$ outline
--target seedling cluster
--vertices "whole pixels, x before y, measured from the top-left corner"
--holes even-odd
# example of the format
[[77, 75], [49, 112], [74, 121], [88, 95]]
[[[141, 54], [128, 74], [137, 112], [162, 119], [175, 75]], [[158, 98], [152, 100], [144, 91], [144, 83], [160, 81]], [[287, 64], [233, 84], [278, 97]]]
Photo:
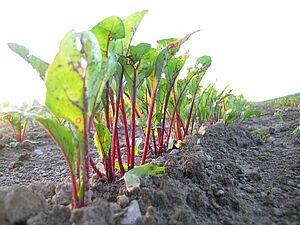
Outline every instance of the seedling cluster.
[[[132, 45], [132, 40], [140, 23], [147, 11], [141, 11], [133, 14], [123, 20], [115, 16], [109, 17], [92, 27], [89, 31], [79, 32], [71, 31], [66, 34], [61, 42], [59, 51], [51, 64], [29, 54], [28, 48], [10, 42], [9, 47], [27, 61], [38, 71], [46, 86], [46, 95], [45, 108], [37, 112], [33, 110], [26, 117], [21, 114], [11, 114], [3, 116], [15, 127], [17, 141], [22, 142], [27, 119], [33, 119], [41, 125], [50, 135], [60, 148], [69, 168], [73, 194], [73, 204], [75, 208], [86, 206], [88, 202], [87, 195], [89, 189], [90, 167], [98, 176], [106, 178], [110, 182], [121, 176], [128, 178], [126, 185], [132, 188], [130, 181], [136, 182], [136, 177], [143, 176], [164, 171], [161, 167], [151, 164], [146, 164], [146, 160], [150, 153], [154, 157], [164, 155], [175, 144], [182, 141], [187, 135], [195, 133], [206, 123], [213, 124], [225, 118], [226, 124], [239, 114], [241, 108], [236, 108], [234, 102], [236, 97], [226, 88], [219, 92], [213, 84], [204, 87], [201, 82], [212, 62], [210, 56], [202, 56], [198, 58], [194, 66], [188, 69], [185, 78], [179, 79], [179, 74], [189, 56], [187, 52], [181, 55], [177, 54], [180, 48], [195, 32], [191, 33], [180, 39], [172, 38], [157, 41], [157, 46], [153, 48], [150, 44], [144, 43]], [[98, 149], [100, 160], [97, 164], [90, 156], [90, 152], [93, 148], [89, 142], [90, 137], [94, 139], [94, 145]], [[141, 130], [142, 135], [143, 151], [141, 157], [137, 157], [139, 152], [137, 141], [137, 127]], [[122, 128], [125, 141], [125, 150], [121, 149], [120, 136]]]

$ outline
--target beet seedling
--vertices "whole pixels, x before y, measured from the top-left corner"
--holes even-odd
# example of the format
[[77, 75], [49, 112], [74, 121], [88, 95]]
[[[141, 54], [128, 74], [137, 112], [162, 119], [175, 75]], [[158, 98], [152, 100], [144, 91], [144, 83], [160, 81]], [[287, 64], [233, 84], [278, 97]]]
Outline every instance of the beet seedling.
[[24, 116], [22, 112], [15, 111], [11, 111], [9, 112], [4, 112], [0, 114], [0, 120], [5, 121], [6, 121], [9, 123], [13, 130], [15, 135], [15, 139], [17, 143], [22, 143], [24, 140], [25, 131], [27, 123], [27, 117]]

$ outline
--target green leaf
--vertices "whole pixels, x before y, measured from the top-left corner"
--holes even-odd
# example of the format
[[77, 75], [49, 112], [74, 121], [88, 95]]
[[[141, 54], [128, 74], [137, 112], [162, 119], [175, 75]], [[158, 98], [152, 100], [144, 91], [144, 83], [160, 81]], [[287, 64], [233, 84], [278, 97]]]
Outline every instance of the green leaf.
[[143, 56], [144, 55], [151, 50], [151, 45], [147, 43], [141, 43], [136, 46], [130, 46], [130, 50], [129, 52], [134, 64], [135, 64], [141, 60]]
[[189, 55], [188, 53], [184, 53], [184, 54], [178, 57], [173, 57], [168, 63], [164, 70], [164, 72], [166, 76], [167, 81], [168, 89], [171, 88], [170, 86], [177, 78], [187, 59], [188, 59]]
[[41, 59], [35, 56], [30, 54], [29, 50], [25, 47], [16, 43], [8, 43], [9, 48], [14, 52], [20, 56], [27, 62], [39, 73], [41, 78], [44, 80], [45, 78], [46, 71], [48, 68], [49, 66], [50, 65]]
[[166, 48], [169, 44], [174, 42], [178, 40], [177, 38], [167, 38], [169, 39], [165, 39], [159, 40], [157, 41], [158, 45], [158, 50], [163, 49], [161, 48]]
[[[115, 169], [119, 171], [120, 171], [120, 166], [118, 162], [116, 162], [115, 165]], [[128, 165], [126, 164], [124, 164], [123, 167], [126, 173], [128, 170]]]
[[16, 141], [20, 143], [22, 143], [24, 140], [24, 136], [26, 127], [28, 120], [27, 116], [25, 115], [26, 113], [19, 110], [12, 110], [8, 109], [8, 110], [1, 112], [2, 110], [0, 112], [0, 120], [6, 121], [9, 122], [9, 123], [13, 129], [15, 136]]
[[243, 120], [252, 116], [259, 116], [263, 115], [263, 112], [260, 110], [245, 110], [247, 111], [243, 111], [241, 114], [241, 120]]
[[125, 36], [125, 29], [123, 21], [118, 17], [116, 16], [106, 18], [92, 28], [91, 31], [93, 32], [97, 39], [100, 45], [102, 52], [103, 56], [107, 56], [108, 52], [109, 43], [116, 39], [124, 38]]
[[72, 171], [74, 175], [78, 172], [76, 172], [76, 167], [78, 160], [78, 153], [79, 141], [74, 138], [74, 133], [71, 131], [66, 127], [53, 119], [45, 118], [38, 118], [37, 120], [46, 130], [57, 144], [63, 152], [72, 169]]
[[144, 11], [136, 12], [134, 13], [123, 20], [124, 25], [125, 29], [125, 37], [122, 41], [124, 50], [128, 49], [134, 35], [138, 27], [144, 16], [148, 11], [149, 10], [142, 10]]
[[136, 142], [135, 149], [134, 153], [135, 151], [135, 156], [138, 156], [139, 154], [138, 155], [139, 151], [139, 147], [141, 143], [142, 145], [143, 139], [144, 138], [136, 138], [135, 140]]
[[[103, 163], [100, 162], [96, 164], [97, 169], [102, 173], [105, 174], [105, 169]], [[117, 165], [116, 164], [116, 166], [117, 166]]]
[[197, 68], [200, 64], [205, 72], [210, 66], [212, 62], [211, 57], [206, 55], [207, 56], [202, 56], [197, 59], [196, 62], [196, 66]]
[[[99, 90], [102, 81], [106, 79], [101, 71], [101, 66], [102, 62], [101, 57], [101, 52], [97, 41], [94, 35], [90, 32], [74, 33], [69, 31], [63, 39], [60, 46], [60, 50], [53, 62], [49, 67], [46, 77], [46, 85], [47, 89], [46, 98], [46, 105], [52, 113], [61, 118], [66, 120], [74, 126], [77, 130], [82, 131], [84, 127], [84, 113], [88, 113], [89, 117], [92, 114], [97, 96], [101, 94]], [[89, 108], [86, 109], [86, 104]]]
[[99, 154], [102, 158], [108, 158], [109, 156], [110, 149], [111, 145], [111, 139], [109, 130], [103, 124], [95, 122], [96, 133], [94, 135], [94, 142], [95, 146], [98, 150]]
[[164, 167], [160, 167], [155, 164], [151, 163], [147, 164], [144, 164], [146, 165], [136, 167], [125, 173], [124, 178], [126, 187], [129, 192], [136, 188], [138, 188], [140, 185], [140, 179], [145, 177], [148, 176], [160, 173], [164, 173], [165, 171]]

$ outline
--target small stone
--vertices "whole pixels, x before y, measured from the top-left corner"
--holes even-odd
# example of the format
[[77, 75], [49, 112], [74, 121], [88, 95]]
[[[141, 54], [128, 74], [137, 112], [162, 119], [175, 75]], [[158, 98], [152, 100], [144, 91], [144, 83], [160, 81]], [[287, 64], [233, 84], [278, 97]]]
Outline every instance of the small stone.
[[123, 208], [127, 206], [128, 206], [129, 202], [129, 200], [127, 196], [125, 195], [121, 195], [117, 196], [117, 203]]
[[37, 155], [38, 156], [43, 155], [43, 151], [40, 150], [40, 149], [36, 149], [33, 151], [33, 155]]
[[165, 161], [164, 157], [163, 156], [159, 156], [158, 158], [152, 160], [152, 163], [157, 164], [159, 166], [163, 166]]
[[178, 149], [174, 149], [168, 154], [173, 155], [178, 155], [180, 151]]
[[224, 191], [220, 189], [221, 190], [218, 190], [215, 194], [216, 197], [219, 197], [224, 195]]
[[15, 162], [10, 163], [8, 167], [9, 169], [18, 168], [24, 166], [24, 163], [22, 162], [17, 161]]
[[3, 175], [3, 172], [0, 172], [0, 177], [4, 176]]
[[273, 214], [274, 215], [280, 217], [282, 217], [284, 214], [282, 210], [278, 208], [273, 208], [272, 212]]
[[247, 193], [255, 193], [255, 191], [254, 187], [253, 187], [250, 185], [246, 185], [245, 188], [244, 188]]
[[122, 217], [121, 224], [124, 225], [133, 225], [137, 220], [138, 219], [142, 217], [142, 216], [139, 205], [137, 200], [132, 200], [130, 204], [128, 208], [127, 207], [127, 212], [123, 218]]
[[224, 147], [220, 147], [219, 150], [224, 153], [227, 153], [227, 151]]
[[216, 168], [217, 170], [221, 170], [222, 168], [222, 166], [218, 164], [217, 163]]
[[283, 191], [279, 188], [274, 187], [271, 189], [271, 193], [274, 195], [280, 195], [282, 192]]
[[155, 210], [156, 209], [152, 206], [149, 206], [147, 209], [145, 214], [144, 217], [145, 222], [152, 223], [150, 222], [154, 222], [153, 221]]
[[275, 138], [271, 136], [271, 138], [270, 136], [267, 140], [269, 141], [267, 142], [274, 143], [275, 139], [276, 140]]

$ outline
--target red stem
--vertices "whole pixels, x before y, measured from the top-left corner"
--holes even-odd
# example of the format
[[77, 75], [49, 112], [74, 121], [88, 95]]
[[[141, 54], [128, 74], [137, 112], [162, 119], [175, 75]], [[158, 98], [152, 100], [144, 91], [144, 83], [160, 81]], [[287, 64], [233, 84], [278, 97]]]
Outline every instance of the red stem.
[[103, 177], [103, 175], [99, 170], [93, 160], [91, 156], [90, 159], [90, 164], [93, 170], [97, 175], [98, 176], [101, 178]]
[[121, 152], [120, 149], [118, 134], [117, 133], [116, 139], [117, 137], [116, 144], [116, 151], [119, 165], [120, 171], [122, 175], [122, 177], [125, 173], [125, 170], [123, 165]]
[[147, 158], [147, 153], [149, 145], [150, 136], [152, 125], [152, 119], [154, 110], [154, 106], [156, 101], [156, 96], [158, 88], [158, 84], [157, 82], [155, 89], [154, 87], [151, 95], [151, 99], [149, 111], [148, 115], [147, 130], [146, 134], [145, 141], [142, 158], [141, 161], [140, 165], [144, 165], [145, 164], [146, 156]]
[[84, 188], [83, 203], [84, 205], [82, 206], [87, 206], [88, 203], [87, 194], [89, 190], [89, 158], [90, 160], [89, 151], [89, 130], [90, 132], [89, 126], [88, 107], [88, 99], [87, 95], [86, 84], [85, 85], [86, 79], [84, 75], [83, 79], [84, 83], [84, 106], [83, 110], [84, 128], [84, 149], [83, 153], [84, 159], [84, 183]]
[[113, 93], [112, 94], [110, 87], [109, 89], [109, 93], [111, 104], [113, 115], [114, 120], [113, 123], [113, 130], [112, 137], [111, 148], [110, 155], [112, 175], [114, 175], [115, 171], [115, 142], [116, 138], [115, 138], [117, 126], [116, 124], [118, 120], [118, 118], [116, 116], [116, 106], [114, 102], [114, 98]]
[[107, 81], [106, 87], [107, 85], [106, 90], [106, 103], [105, 103], [106, 105], [104, 107], [105, 116], [106, 120], [106, 126], [109, 131], [110, 129], [110, 123], [109, 108], [109, 97], [108, 93], [109, 85]]
[[[179, 115], [177, 107], [174, 109], [175, 111], [176, 122], [175, 127], [177, 131], [177, 140], [182, 140], [181, 131], [180, 120], [179, 122], [180, 118], [179, 120]], [[177, 106], [176, 101], [175, 92], [174, 94], [174, 102]]]
[[126, 114], [125, 104], [124, 100], [123, 95], [120, 96], [121, 100], [121, 106], [120, 104], [121, 108], [120, 109], [122, 117], [122, 120], [124, 128], [125, 142], [126, 146], [127, 162], [127, 166], [129, 169], [131, 157], [130, 156], [130, 145], [128, 129]]
[[188, 130], [192, 114], [194, 106], [196, 96], [197, 90], [198, 92], [199, 84], [196, 88], [196, 89], [193, 96], [191, 105], [188, 117], [185, 128], [184, 132], [184, 136], [185, 138], [188, 134]]
[[[122, 70], [122, 72], [120, 77], [119, 84], [120, 85], [118, 90], [116, 103], [113, 112], [114, 110], [114, 122], [113, 127], [112, 142], [111, 146], [112, 158], [112, 166], [114, 171], [115, 165], [114, 167], [115, 161], [115, 152], [117, 152], [117, 156], [119, 161], [120, 169], [122, 173], [123, 174], [124, 174], [124, 170], [121, 158], [121, 155], [119, 146], [118, 131], [117, 132], [118, 126], [119, 109], [120, 101], [120, 97], [122, 93], [122, 83], [124, 71], [123, 67]], [[112, 100], [111, 100], [113, 104], [113, 97], [111, 97]]]
[[173, 127], [175, 115], [175, 109], [170, 120], [170, 123], [167, 136], [167, 145], [169, 143], [170, 135], [171, 137], [171, 132]]
[[131, 155], [130, 166], [129, 170], [130, 169], [134, 168], [135, 160], [135, 142], [136, 124], [136, 118], [135, 120], [136, 112], [136, 94], [137, 96], [136, 89], [136, 80], [137, 70], [138, 69], [134, 68], [133, 81], [133, 94], [132, 101], [131, 122], [132, 123], [131, 130], [131, 139], [132, 137], [131, 144], [131, 150], [130, 157]]
[[161, 153], [162, 152], [158, 151], [155, 138], [155, 132], [152, 128], [152, 138], [154, 145], [154, 151], [156, 156], [161, 155]]

